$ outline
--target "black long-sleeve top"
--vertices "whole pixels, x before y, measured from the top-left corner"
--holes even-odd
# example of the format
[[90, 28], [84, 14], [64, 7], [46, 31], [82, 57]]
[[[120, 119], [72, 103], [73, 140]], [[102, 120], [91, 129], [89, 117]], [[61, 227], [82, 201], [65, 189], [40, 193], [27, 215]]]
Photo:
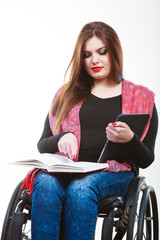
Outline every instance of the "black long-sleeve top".
[[[88, 161], [97, 162], [100, 154], [106, 141], [105, 127], [111, 122], [114, 122], [116, 118], [122, 111], [121, 95], [115, 97], [103, 99], [99, 98], [92, 94], [90, 96], [87, 101], [88, 102], [83, 103], [79, 113], [81, 128], [81, 140], [78, 161]], [[129, 157], [132, 161], [132, 167], [136, 172], [138, 168], [145, 168], [149, 166], [154, 160], [154, 153], [155, 141], [157, 132], [158, 124], [158, 117], [156, 107], [154, 104], [153, 112], [149, 129], [142, 143], [139, 139], [135, 134], [131, 141], [126, 143], [117, 143], [109, 142], [108, 149], [109, 149], [108, 156], [108, 160], [115, 160], [119, 162], [125, 162]], [[40, 139], [38, 143], [38, 148], [41, 153], [54, 153], [58, 151], [58, 142], [61, 137], [67, 133], [61, 133], [57, 135], [53, 136], [52, 132], [49, 125], [49, 119], [48, 114], [45, 121], [43, 132]]]

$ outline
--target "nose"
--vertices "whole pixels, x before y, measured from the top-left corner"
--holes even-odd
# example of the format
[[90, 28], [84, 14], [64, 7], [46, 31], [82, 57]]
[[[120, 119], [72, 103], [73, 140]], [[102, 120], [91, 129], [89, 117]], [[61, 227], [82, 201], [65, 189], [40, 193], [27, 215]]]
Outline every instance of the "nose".
[[98, 63], [99, 62], [98, 58], [96, 54], [92, 54], [92, 64], [94, 64], [94, 65]]

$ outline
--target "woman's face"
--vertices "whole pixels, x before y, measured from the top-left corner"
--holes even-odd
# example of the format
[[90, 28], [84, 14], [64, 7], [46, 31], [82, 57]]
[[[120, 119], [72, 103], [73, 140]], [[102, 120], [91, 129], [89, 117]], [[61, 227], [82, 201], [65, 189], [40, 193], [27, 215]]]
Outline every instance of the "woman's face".
[[85, 43], [83, 51], [84, 66], [87, 72], [94, 80], [98, 80], [105, 81], [109, 79], [111, 68], [111, 63], [110, 56], [103, 41], [99, 38], [95, 36], [91, 37], [93, 38], [88, 39]]

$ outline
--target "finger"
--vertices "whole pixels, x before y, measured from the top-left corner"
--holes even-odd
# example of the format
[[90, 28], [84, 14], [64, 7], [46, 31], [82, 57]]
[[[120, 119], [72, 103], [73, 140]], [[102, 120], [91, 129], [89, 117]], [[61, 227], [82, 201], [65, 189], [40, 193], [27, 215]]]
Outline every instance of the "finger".
[[108, 140], [114, 142], [121, 142], [121, 140], [120, 136], [116, 135], [118, 134], [109, 133], [107, 136]]
[[78, 146], [77, 145], [77, 138], [72, 134], [66, 134], [66, 135], [62, 137], [58, 143], [58, 148], [61, 153], [69, 154], [68, 155], [69, 157], [73, 159], [74, 158], [76, 157]]
[[114, 130], [116, 129], [112, 129], [108, 128], [106, 132], [106, 135], [108, 139], [109, 140], [113, 142], [117, 142], [120, 141], [121, 137], [121, 134], [119, 130], [118, 129]]
[[70, 152], [72, 159], [75, 159], [76, 158], [78, 145], [77, 146], [77, 141], [76, 139], [73, 143], [72, 141], [71, 148], [71, 154]]
[[109, 135], [118, 135], [119, 131], [119, 128], [112, 128], [108, 127], [106, 132], [108, 136]]
[[62, 147], [62, 143], [61, 145], [58, 141], [58, 148], [59, 152], [63, 153], [62, 152], [63, 148]]
[[68, 153], [67, 146], [65, 144], [62, 149], [62, 153], [67, 154]]
[[124, 128], [128, 126], [125, 122], [124, 122], [117, 121], [117, 122], [110, 123], [109, 122], [108, 127], [112, 129], [119, 127]]
[[67, 148], [66, 144], [62, 143], [58, 143], [58, 146], [59, 152], [66, 154], [67, 154]]
[[107, 126], [108, 130], [112, 130], [115, 131], [117, 127], [115, 124], [113, 126], [112, 123], [110, 123], [109, 125], [108, 123], [108, 128]]
[[71, 148], [71, 144], [72, 143], [68, 144], [67, 149], [67, 153], [70, 159], [71, 158], [72, 160], [72, 153]]

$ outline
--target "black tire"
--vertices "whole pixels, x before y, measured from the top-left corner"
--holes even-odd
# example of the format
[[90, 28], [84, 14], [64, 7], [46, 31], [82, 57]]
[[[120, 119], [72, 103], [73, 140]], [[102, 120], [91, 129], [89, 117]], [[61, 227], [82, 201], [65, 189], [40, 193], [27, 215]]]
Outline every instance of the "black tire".
[[144, 190], [144, 192], [141, 203], [139, 217], [138, 231], [137, 236], [137, 240], [141, 240], [144, 238], [149, 240], [153, 239], [154, 240], [158, 240], [159, 238], [158, 216], [158, 209], [156, 195], [154, 190], [153, 187], [149, 186]]
[[22, 182], [22, 180], [17, 186], [14, 191], [11, 198], [9, 203], [8, 206], [5, 216], [4, 222], [3, 224], [2, 231], [1, 240], [9, 240], [10, 228], [11, 217], [15, 211], [16, 207], [18, 203], [21, 199], [20, 197], [21, 195], [22, 189], [21, 191]]
[[146, 183], [143, 179], [139, 184], [134, 196], [134, 203], [130, 206], [128, 208], [128, 216], [127, 233], [127, 240], [137, 240], [137, 236], [138, 226], [139, 217], [140, 205], [141, 201], [144, 191], [146, 188]]
[[13, 193], [7, 209], [3, 225], [2, 231], [1, 240], [31, 240], [30, 232], [31, 228], [30, 225], [31, 211], [31, 207], [30, 202], [26, 201], [28, 200], [23, 200], [25, 190], [22, 195], [22, 192], [21, 187], [23, 183], [23, 181], [21, 181], [17, 186], [14, 191]]

